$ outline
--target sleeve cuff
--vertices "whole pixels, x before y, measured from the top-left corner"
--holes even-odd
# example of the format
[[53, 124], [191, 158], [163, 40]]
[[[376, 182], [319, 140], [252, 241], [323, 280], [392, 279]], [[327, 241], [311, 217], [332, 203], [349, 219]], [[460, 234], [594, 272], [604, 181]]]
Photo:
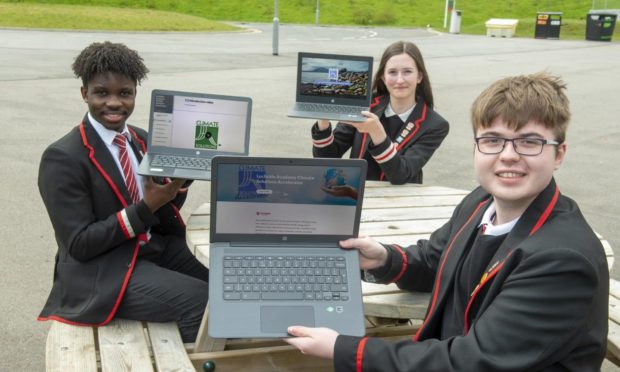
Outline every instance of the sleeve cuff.
[[363, 354], [365, 343], [368, 337], [359, 337], [339, 335], [336, 340], [334, 348], [334, 370], [339, 371], [361, 371], [363, 364]]
[[377, 163], [381, 164], [386, 162], [390, 160], [396, 156], [397, 152], [397, 145], [388, 138], [386, 137], [384, 141], [378, 145], [369, 147], [369, 152]]
[[128, 218], [131, 228], [135, 235], [146, 232], [148, 228], [159, 223], [159, 219], [153, 214], [150, 211], [144, 200], [142, 200], [136, 204], [133, 204], [129, 206], [124, 210]]
[[402, 275], [404, 265], [405, 261], [402, 254], [396, 251], [392, 245], [382, 245], [385, 247], [388, 253], [388, 258], [385, 265], [376, 269], [366, 271], [364, 274], [366, 281], [377, 283], [389, 283], [397, 281]]

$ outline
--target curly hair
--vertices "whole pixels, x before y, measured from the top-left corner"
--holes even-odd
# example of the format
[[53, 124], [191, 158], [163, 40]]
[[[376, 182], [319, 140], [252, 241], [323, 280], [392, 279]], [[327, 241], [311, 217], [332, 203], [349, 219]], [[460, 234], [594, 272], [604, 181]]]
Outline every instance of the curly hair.
[[149, 71], [136, 51], [129, 48], [123, 44], [106, 41], [102, 43], [95, 42], [91, 44], [80, 52], [73, 62], [72, 67], [75, 76], [82, 79], [83, 86], [86, 87], [91, 80], [95, 75], [108, 72], [112, 72], [124, 75], [132, 79], [134, 83], [139, 84], [146, 76]]

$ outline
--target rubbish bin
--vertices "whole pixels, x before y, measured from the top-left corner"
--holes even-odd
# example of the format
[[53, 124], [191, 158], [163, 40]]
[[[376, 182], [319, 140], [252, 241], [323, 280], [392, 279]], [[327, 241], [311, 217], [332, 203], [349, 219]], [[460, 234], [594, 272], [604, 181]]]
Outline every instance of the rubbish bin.
[[599, 41], [611, 41], [616, 21], [617, 15], [612, 13], [594, 13], [592, 12], [587, 15], [586, 30], [586, 40]]
[[461, 10], [457, 10], [453, 9], [452, 14], [451, 12], [450, 27], [449, 32], [457, 34], [460, 33], [461, 23]]
[[535, 30], [535, 38], [546, 39], [559, 39], [561, 23], [563, 12], [537, 12], [537, 16]]

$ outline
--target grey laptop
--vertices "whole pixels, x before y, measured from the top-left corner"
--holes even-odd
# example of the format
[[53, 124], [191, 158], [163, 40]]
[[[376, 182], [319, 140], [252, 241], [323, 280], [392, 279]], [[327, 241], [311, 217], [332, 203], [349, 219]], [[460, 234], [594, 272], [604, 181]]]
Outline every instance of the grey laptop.
[[357, 236], [358, 232], [366, 171], [366, 161], [356, 159], [302, 159], [218, 156], [213, 159], [213, 179], [211, 184], [210, 261], [208, 334], [215, 338], [261, 338], [286, 337], [288, 325], [301, 325], [333, 328], [342, 334], [360, 336], [365, 334], [358, 251], [339, 248], [339, 240]]
[[140, 164], [138, 173], [142, 175], [200, 180], [211, 180], [211, 159], [218, 154], [248, 155], [249, 149], [249, 142], [252, 102], [251, 98], [210, 94], [160, 90], [152, 90], [148, 139], [148, 150]]
[[361, 111], [368, 110], [371, 102], [371, 78], [373, 61], [372, 57], [325, 54], [299, 52], [298, 57], [296, 95], [296, 103], [287, 116], [294, 117], [337, 120], [342, 121], [365, 121], [365, 117], [361, 115]]

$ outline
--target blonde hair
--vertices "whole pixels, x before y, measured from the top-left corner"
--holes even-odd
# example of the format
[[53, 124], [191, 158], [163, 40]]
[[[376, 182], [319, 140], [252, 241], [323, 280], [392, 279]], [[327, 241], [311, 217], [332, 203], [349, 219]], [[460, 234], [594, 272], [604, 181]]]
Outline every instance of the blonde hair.
[[564, 142], [567, 128], [570, 117], [569, 100], [565, 94], [566, 84], [558, 77], [543, 72], [534, 74], [509, 77], [497, 81], [487, 88], [476, 98], [471, 108], [471, 120], [474, 132], [481, 128], [488, 128], [496, 118], [501, 117], [511, 129], [518, 130], [532, 120], [553, 131], [555, 136], [555, 140], [561, 143]]

